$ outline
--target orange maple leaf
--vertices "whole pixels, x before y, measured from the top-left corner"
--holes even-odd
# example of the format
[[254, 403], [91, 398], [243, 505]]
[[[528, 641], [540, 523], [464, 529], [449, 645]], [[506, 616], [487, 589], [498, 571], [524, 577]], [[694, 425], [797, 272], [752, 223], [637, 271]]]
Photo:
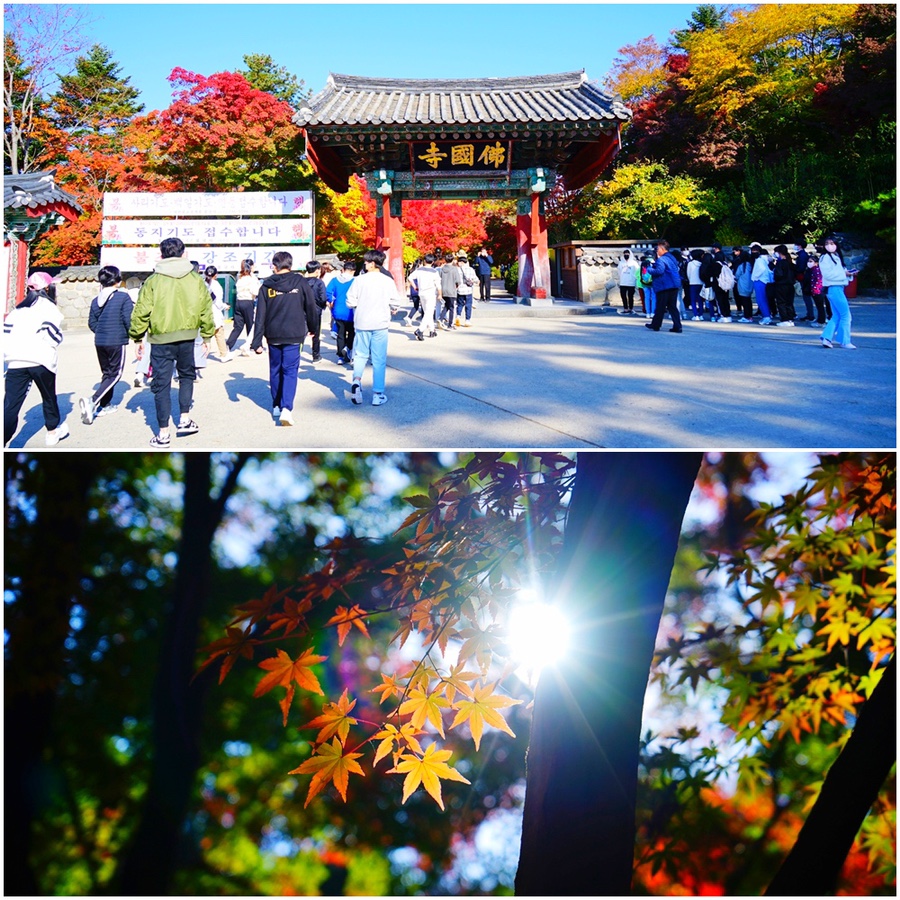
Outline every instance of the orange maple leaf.
[[299, 686], [316, 693], [324, 695], [318, 681], [310, 668], [314, 664], [325, 661], [327, 657], [313, 654], [311, 646], [301, 654], [296, 660], [292, 660], [286, 652], [279, 649], [276, 656], [260, 662], [259, 667], [270, 672], [261, 679], [254, 692], [254, 697], [258, 697], [279, 685], [289, 688], [294, 681]]
[[336, 607], [335, 615], [325, 623], [326, 626], [334, 624], [338, 625], [337, 629], [339, 640], [339, 646], [341, 646], [351, 630], [351, 626], [356, 626], [367, 638], [369, 635], [363, 619], [367, 614], [359, 605], [355, 605], [349, 609], [342, 606]]
[[398, 730], [393, 724], [386, 724], [384, 729], [374, 735], [372, 739], [382, 739], [376, 751], [373, 765], [393, 750], [395, 758], [395, 766], [401, 755], [401, 749], [404, 744], [410, 749], [420, 754], [424, 752], [416, 736], [421, 733], [411, 722], [403, 725]]
[[300, 728], [322, 728], [316, 738], [316, 743], [322, 743], [335, 735], [339, 737], [341, 744], [345, 742], [351, 725], [357, 724], [358, 720], [348, 715], [356, 704], [357, 700], [349, 701], [348, 689], [345, 689], [337, 703], [326, 703], [321, 714]]
[[200, 652], [209, 654], [207, 658], [199, 667], [194, 677], [205, 669], [220, 656], [224, 656], [219, 677], [220, 685], [240, 655], [251, 660], [253, 656], [253, 648], [258, 642], [251, 638], [251, 628], [246, 630], [236, 627], [228, 626], [226, 630], [226, 636], [202, 648]]
[[402, 696], [404, 692], [404, 686], [400, 684], [391, 676], [387, 676], [382, 673], [382, 684], [371, 689], [371, 692], [381, 692], [381, 697], [378, 703], [383, 704], [386, 700], [392, 696]]
[[327, 786], [332, 780], [345, 803], [350, 772], [364, 776], [364, 772], [356, 760], [363, 755], [359, 753], [344, 753], [340, 740], [336, 736], [331, 744], [323, 743], [312, 756], [288, 774], [313, 774], [304, 808], [308, 806], [312, 799]]
[[306, 620], [306, 613], [311, 609], [312, 605], [308, 599], [297, 601], [286, 599], [283, 610], [269, 616], [270, 625], [266, 633], [268, 634], [280, 628], [284, 629], [282, 636], [287, 636], [299, 628], [303, 631], [307, 631]]

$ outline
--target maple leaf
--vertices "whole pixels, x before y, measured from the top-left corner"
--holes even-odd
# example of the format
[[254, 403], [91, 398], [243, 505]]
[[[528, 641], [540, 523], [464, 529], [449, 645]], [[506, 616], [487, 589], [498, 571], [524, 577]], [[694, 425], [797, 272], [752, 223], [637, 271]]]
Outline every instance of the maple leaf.
[[374, 765], [393, 750], [395, 757], [395, 766], [398, 761], [404, 744], [410, 749], [419, 754], [424, 752], [416, 736], [422, 732], [410, 722], [403, 724], [399, 730], [393, 724], [386, 724], [384, 729], [374, 735], [372, 739], [382, 739], [375, 753]]
[[411, 723], [417, 728], [422, 728], [426, 719], [434, 725], [441, 737], [445, 737], [440, 709], [449, 708], [449, 701], [435, 693], [428, 694], [421, 690], [415, 689], [410, 692], [410, 698], [400, 706], [399, 711], [401, 715], [412, 713]]
[[325, 743], [318, 747], [314, 755], [288, 774], [312, 774], [313, 776], [304, 806], [305, 809], [314, 797], [332, 781], [345, 802], [350, 772], [364, 776], [364, 772], [356, 760], [361, 757], [362, 753], [343, 753], [344, 747], [336, 736], [331, 744]]
[[462, 700], [454, 704], [457, 714], [450, 727], [453, 728], [468, 720], [477, 751], [480, 746], [480, 741], [485, 723], [501, 730], [514, 737], [515, 735], [497, 709], [519, 704], [521, 701], [498, 695], [493, 695], [496, 683], [475, 688], [473, 700]]
[[348, 715], [356, 704], [357, 700], [349, 701], [348, 689], [345, 689], [337, 703], [326, 703], [321, 714], [300, 728], [322, 728], [316, 738], [316, 743], [322, 743], [337, 734], [342, 744], [346, 741], [350, 726], [357, 724], [358, 720]]
[[311, 646], [294, 661], [284, 650], [277, 650], [277, 656], [264, 660], [259, 663], [260, 668], [270, 671], [260, 681], [254, 692], [254, 697], [258, 697], [279, 685], [290, 688], [293, 681], [299, 686], [316, 693], [324, 695], [318, 681], [310, 668], [314, 664], [325, 661], [327, 657], [313, 654]]
[[291, 588], [280, 591], [273, 584], [261, 598], [251, 600], [234, 608], [239, 612], [230, 624], [235, 625], [243, 621], [248, 621], [248, 630], [267, 616], [271, 608], [290, 593]]
[[381, 697], [378, 703], [383, 704], [386, 700], [392, 696], [402, 696], [404, 692], [404, 686], [395, 681], [393, 677], [382, 674], [382, 684], [370, 689], [373, 693], [381, 692]]
[[457, 690], [468, 697], [473, 696], [473, 690], [464, 682], [474, 680], [479, 677], [478, 673], [464, 671], [464, 663], [460, 662], [451, 669], [449, 674], [441, 677], [446, 686], [445, 693], [448, 700], [453, 703]]
[[342, 646], [344, 641], [351, 630], [351, 626], [356, 626], [367, 638], [369, 635], [363, 619], [366, 615], [366, 611], [362, 609], [359, 605], [355, 605], [349, 609], [342, 606], [336, 607], [336, 612], [334, 616], [325, 623], [326, 626], [334, 624], [339, 625], [337, 629], [339, 641], [339, 646]]
[[286, 598], [283, 611], [272, 614], [269, 618], [271, 624], [267, 630], [268, 634], [280, 628], [284, 628], [282, 636], [286, 636], [301, 628], [306, 632], [306, 614], [311, 608], [312, 604], [307, 598], [297, 602]]
[[426, 790], [436, 801], [441, 809], [445, 810], [441, 794], [440, 778], [471, 784], [466, 778], [445, 762], [451, 755], [451, 750], [437, 750], [435, 744], [430, 744], [421, 758], [413, 754], [404, 754], [400, 761], [390, 773], [406, 774], [404, 785], [402, 802], [404, 803], [421, 783]]
[[240, 655], [251, 660], [253, 656], [253, 648], [258, 642], [251, 638], [251, 631], [229, 626], [226, 630], [226, 636], [202, 648], [199, 652], [210, 654], [198, 669], [194, 677], [204, 670], [217, 658], [224, 655], [219, 677], [220, 685]]

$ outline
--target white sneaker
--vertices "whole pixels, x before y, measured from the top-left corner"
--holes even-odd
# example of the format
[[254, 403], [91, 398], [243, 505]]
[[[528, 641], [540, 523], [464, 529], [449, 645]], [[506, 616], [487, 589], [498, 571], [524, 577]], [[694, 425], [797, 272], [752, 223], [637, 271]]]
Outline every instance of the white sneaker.
[[738, 319], [738, 323], [743, 324], [748, 324], [752, 323], [752, 319], [749, 319], [745, 317], [740, 317], [742, 318]]
[[84, 425], [90, 425], [95, 417], [93, 402], [88, 398], [80, 398], [79, 403], [81, 414], [81, 419]]
[[45, 438], [45, 445], [49, 447], [57, 445], [62, 440], [69, 436], [70, 434], [67, 424], [63, 421], [54, 431], [47, 431]]
[[772, 320], [771, 317], [765, 317], [760, 320], [759, 324], [763, 325], [767, 325], [771, 324]]
[[363, 401], [362, 391], [360, 382], [354, 381], [351, 387], [351, 401], [356, 405], [361, 405]]
[[245, 347], [243, 348], [242, 348], [240, 352], [240, 356], [244, 357], [248, 357], [251, 355], [249, 350]]
[[732, 318], [730, 317], [723, 317], [719, 320], [724, 323], [730, 323], [732, 322]]
[[855, 345], [849, 342], [847, 343], [840, 343], [836, 346], [838, 346], [844, 349], [857, 349]]
[[777, 323], [777, 327], [795, 327], [795, 323], [791, 320], [786, 320]]
[[285, 426], [294, 426], [294, 421], [292, 415], [292, 413], [290, 409], [285, 408], [281, 410], [279, 418], [280, 425]]
[[386, 403], [388, 399], [385, 393], [376, 393], [373, 394], [372, 403], [373, 406], [378, 406], [382, 405]]

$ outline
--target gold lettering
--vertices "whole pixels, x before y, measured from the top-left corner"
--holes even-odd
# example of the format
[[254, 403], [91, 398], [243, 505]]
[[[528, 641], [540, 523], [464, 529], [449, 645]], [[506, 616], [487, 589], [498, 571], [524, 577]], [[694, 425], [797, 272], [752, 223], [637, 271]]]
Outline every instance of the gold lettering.
[[447, 159], [447, 153], [441, 152], [433, 140], [424, 154], [419, 156], [418, 158], [426, 162], [431, 168], [436, 169], [442, 159]]
[[474, 165], [475, 158], [474, 149], [474, 145], [470, 144], [460, 144], [451, 146], [451, 165], [466, 165], [470, 166]]
[[506, 149], [498, 140], [494, 146], [485, 146], [477, 161], [485, 163], [485, 165], [493, 165], [495, 169], [504, 164]]

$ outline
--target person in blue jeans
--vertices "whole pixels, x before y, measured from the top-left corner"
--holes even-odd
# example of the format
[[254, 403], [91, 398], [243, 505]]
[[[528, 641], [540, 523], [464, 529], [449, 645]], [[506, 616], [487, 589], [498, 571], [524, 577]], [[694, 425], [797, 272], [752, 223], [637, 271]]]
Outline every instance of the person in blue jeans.
[[291, 271], [293, 260], [292, 255], [286, 251], [279, 251], [272, 255], [273, 274], [264, 280], [259, 290], [252, 351], [260, 347], [264, 336], [268, 345], [271, 395], [275, 423], [282, 426], [292, 426], [294, 422], [292, 414], [297, 389], [301, 344], [316, 326], [319, 316], [316, 300], [308, 278]]
[[356, 405], [363, 404], [361, 381], [367, 362], [371, 359], [373, 371], [373, 391], [372, 406], [380, 406], [387, 402], [385, 383], [388, 337], [388, 331], [392, 314], [401, 305], [401, 298], [393, 278], [381, 270], [387, 255], [381, 250], [368, 250], [364, 255], [364, 272], [353, 281], [347, 295], [347, 306], [355, 310], [354, 321], [356, 332], [353, 350], [353, 370], [350, 400]]
[[655, 296], [655, 309], [652, 321], [644, 326], [651, 330], [659, 332], [664, 315], [668, 310], [674, 326], [668, 330], [677, 333], [682, 333], [682, 327], [677, 300], [677, 296], [680, 282], [679, 258], [670, 251], [668, 241], [662, 240], [657, 243], [656, 252], [657, 260], [648, 268], [653, 277], [653, 285]]
[[832, 315], [825, 325], [821, 338], [824, 347], [830, 349], [836, 344], [844, 349], [857, 349], [851, 341], [850, 329], [852, 318], [844, 287], [849, 283], [850, 272], [846, 269], [841, 251], [833, 237], [827, 237], [824, 243], [825, 251], [819, 261], [823, 286], [832, 310]]

